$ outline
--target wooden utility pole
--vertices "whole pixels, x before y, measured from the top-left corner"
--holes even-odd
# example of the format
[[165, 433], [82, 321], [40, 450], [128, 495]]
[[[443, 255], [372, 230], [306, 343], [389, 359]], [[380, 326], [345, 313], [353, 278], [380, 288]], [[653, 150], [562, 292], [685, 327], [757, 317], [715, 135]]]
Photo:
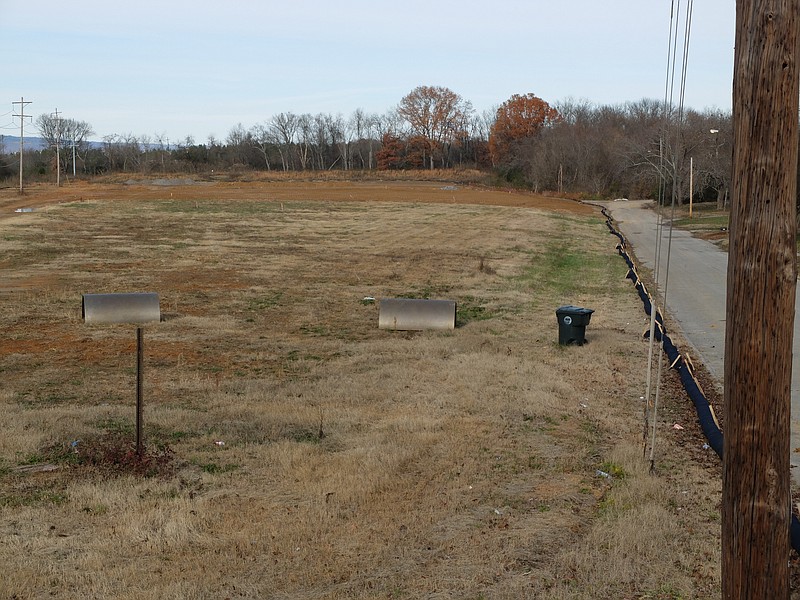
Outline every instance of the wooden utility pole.
[[61, 187], [60, 186], [60, 123], [59, 112], [57, 108], [54, 113], [56, 125], [55, 131], [56, 147], [56, 159], [57, 181], [57, 186]]
[[24, 126], [25, 118], [33, 118], [30, 116], [25, 114], [25, 108], [27, 105], [32, 103], [32, 101], [25, 101], [23, 96], [19, 102], [12, 102], [12, 105], [20, 104], [19, 114], [15, 114], [12, 116], [20, 118], [20, 128], [19, 173], [19, 191], [20, 195], [24, 191], [23, 184], [23, 164], [24, 142]]
[[733, 98], [734, 143], [727, 294], [725, 365], [725, 407], [722, 524], [722, 583], [724, 599], [789, 600], [790, 451], [790, 410], [794, 305], [797, 282], [795, 201], [798, 148], [798, 109], [800, 54], [800, 0], [737, 0]]

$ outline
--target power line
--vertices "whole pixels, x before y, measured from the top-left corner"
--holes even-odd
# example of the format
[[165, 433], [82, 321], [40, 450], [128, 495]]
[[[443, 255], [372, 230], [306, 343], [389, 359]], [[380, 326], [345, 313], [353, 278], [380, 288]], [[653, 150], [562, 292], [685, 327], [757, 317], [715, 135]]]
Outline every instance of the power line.
[[[689, 47], [693, 7], [693, 0], [686, 0], [685, 30], [682, 49], [683, 53], [680, 65], [680, 82], [677, 112], [673, 119], [673, 106], [679, 42], [679, 29], [681, 21], [681, 0], [673, 0], [670, 13], [670, 33], [668, 46], [662, 133], [659, 142], [660, 149], [659, 154], [661, 177], [659, 184], [659, 199], [658, 224], [656, 230], [655, 270], [654, 274], [656, 285], [654, 300], [658, 301], [662, 266], [662, 245], [665, 226], [664, 217], [666, 187], [665, 154], [672, 146], [669, 134], [669, 122], [674, 119], [675, 130], [672, 167], [672, 215], [669, 228], [664, 269], [663, 306], [666, 307], [669, 282], [669, 275], [675, 206], [681, 186], [678, 158], [680, 154], [680, 129], [684, 119], [684, 102], [689, 53]], [[660, 396], [663, 347], [659, 347], [654, 402], [650, 401], [652, 383], [653, 349], [656, 309], [651, 312], [650, 333], [650, 345], [647, 374], [645, 413], [645, 439], [650, 429], [650, 469], [654, 469], [658, 407]]]

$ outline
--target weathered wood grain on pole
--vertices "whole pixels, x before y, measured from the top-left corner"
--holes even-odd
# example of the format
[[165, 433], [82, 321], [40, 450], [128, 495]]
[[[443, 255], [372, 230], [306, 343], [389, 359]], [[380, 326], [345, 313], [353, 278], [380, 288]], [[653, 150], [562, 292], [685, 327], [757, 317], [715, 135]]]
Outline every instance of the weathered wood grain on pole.
[[733, 100], [734, 143], [727, 299], [725, 365], [725, 406], [722, 530], [722, 581], [724, 599], [789, 599], [790, 442], [790, 398], [792, 342], [796, 280], [796, 239], [795, 206], [798, 142], [798, 85], [800, 0], [737, 0]]

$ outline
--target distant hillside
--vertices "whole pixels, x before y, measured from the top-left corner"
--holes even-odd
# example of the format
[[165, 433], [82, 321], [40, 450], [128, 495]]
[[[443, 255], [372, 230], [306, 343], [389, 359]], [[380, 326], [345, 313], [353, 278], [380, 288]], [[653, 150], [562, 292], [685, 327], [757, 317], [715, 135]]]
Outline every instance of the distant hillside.
[[[4, 153], [9, 154], [19, 152], [20, 140], [19, 136], [0, 135], [0, 153]], [[37, 137], [26, 137], [24, 139], [24, 150], [28, 150], [39, 151], [47, 148], [47, 143], [43, 138]]]
[[[13, 154], [19, 152], [19, 136], [4, 135], [0, 135], [0, 154]], [[40, 151], [47, 148], [47, 143], [42, 137], [24, 137], [24, 151]], [[102, 148], [103, 142], [90, 141], [89, 144], [91, 148]]]

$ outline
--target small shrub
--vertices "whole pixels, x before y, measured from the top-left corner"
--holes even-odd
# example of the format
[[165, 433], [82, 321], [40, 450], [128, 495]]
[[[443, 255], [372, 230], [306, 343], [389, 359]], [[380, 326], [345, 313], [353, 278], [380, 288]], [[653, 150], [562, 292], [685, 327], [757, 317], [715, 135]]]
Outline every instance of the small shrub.
[[128, 474], [143, 477], [151, 477], [168, 476], [174, 473], [174, 455], [171, 449], [166, 445], [151, 447], [146, 447], [140, 456], [136, 451], [135, 441], [129, 436], [123, 433], [107, 432], [101, 436], [83, 441], [74, 448], [72, 461], [79, 466], [93, 468], [105, 474], [112, 475]]

